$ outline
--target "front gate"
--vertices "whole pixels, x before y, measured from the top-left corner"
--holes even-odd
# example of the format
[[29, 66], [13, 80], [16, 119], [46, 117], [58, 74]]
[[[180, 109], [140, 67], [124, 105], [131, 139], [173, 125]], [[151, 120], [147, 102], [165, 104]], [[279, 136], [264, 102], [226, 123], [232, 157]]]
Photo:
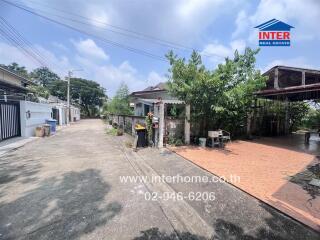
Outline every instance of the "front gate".
[[20, 126], [20, 107], [19, 103], [0, 102], [0, 141], [21, 135]]

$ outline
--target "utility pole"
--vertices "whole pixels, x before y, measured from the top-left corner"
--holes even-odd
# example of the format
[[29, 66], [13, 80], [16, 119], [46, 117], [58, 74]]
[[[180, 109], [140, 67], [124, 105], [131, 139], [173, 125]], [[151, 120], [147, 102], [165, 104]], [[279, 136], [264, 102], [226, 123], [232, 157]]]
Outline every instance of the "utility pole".
[[83, 69], [76, 69], [68, 71], [67, 82], [67, 113], [68, 111], [67, 118], [67, 125], [69, 124], [71, 116], [70, 107], [70, 81], [74, 71], [83, 71]]
[[67, 115], [67, 125], [69, 124], [70, 116], [70, 80], [72, 75], [72, 71], [68, 71], [67, 84], [67, 110], [68, 114]]

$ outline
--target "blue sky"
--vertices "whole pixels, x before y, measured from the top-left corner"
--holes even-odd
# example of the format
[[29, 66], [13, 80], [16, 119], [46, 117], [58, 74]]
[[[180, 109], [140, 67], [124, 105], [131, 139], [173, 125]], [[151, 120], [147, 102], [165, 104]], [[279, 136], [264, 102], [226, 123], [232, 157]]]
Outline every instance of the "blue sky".
[[[320, 1], [314, 0], [274, 0], [256, 1], [234, 0], [179, 0], [175, 1], [167, 0], [156, 1], [146, 0], [109, 0], [74, 1], [68, 0], [43, 1], [37, 0], [8, 0], [23, 4], [28, 7], [35, 8], [42, 14], [74, 26], [92, 34], [86, 35], [48, 21], [8, 5], [0, 1], [0, 15], [18, 30], [46, 59], [50, 64], [51, 68], [63, 77], [71, 69], [84, 69], [80, 72], [75, 72], [75, 76], [91, 79], [98, 82], [107, 89], [107, 95], [112, 96], [122, 81], [128, 84], [131, 91], [138, 90], [165, 80], [165, 76], [169, 67], [167, 62], [144, 56], [106, 43], [98, 38], [103, 38], [162, 57], [170, 48], [155, 44], [155, 40], [143, 40], [126, 36], [110, 31], [119, 29], [110, 28], [106, 29], [105, 23], [123, 28], [156, 38], [176, 43], [192, 49], [196, 49], [205, 55], [202, 59], [208, 68], [213, 69], [223, 61], [223, 57], [232, 56], [235, 49], [243, 51], [246, 46], [258, 48], [257, 30], [253, 27], [274, 18], [285, 22], [295, 27], [291, 32], [291, 47], [263, 47], [257, 57], [257, 67], [263, 71], [275, 65], [284, 65], [313, 68], [318, 69], [320, 64], [319, 52], [320, 28]], [[26, 66], [30, 70], [40, 65], [36, 62], [25, 56], [14, 46], [0, 38], [0, 62], [7, 64], [14, 61]], [[76, 22], [72, 22], [62, 17], [70, 17], [67, 13], [77, 14], [83, 17], [80, 21], [86, 21], [87, 25]], [[173, 48], [178, 55], [188, 57], [191, 51]], [[73, 19], [80, 19], [72, 15]]]

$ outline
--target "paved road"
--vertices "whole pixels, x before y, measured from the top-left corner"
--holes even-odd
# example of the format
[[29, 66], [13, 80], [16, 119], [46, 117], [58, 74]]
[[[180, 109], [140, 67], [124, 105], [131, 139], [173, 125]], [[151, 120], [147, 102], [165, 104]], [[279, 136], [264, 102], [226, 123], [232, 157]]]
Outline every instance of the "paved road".
[[[120, 182], [119, 176], [157, 175], [204, 175], [208, 174], [199, 168], [174, 154], [147, 149], [134, 153], [129, 149], [124, 147], [125, 138], [113, 137], [105, 134], [105, 127], [101, 120], [83, 120], [51, 137], [34, 141], [17, 150], [0, 157], [0, 239], [134, 239], [138, 240], [151, 239], [177, 239], [177, 233], [181, 239], [205, 239], [210, 233], [217, 239], [318, 239], [319, 235], [311, 230], [273, 210], [244, 193], [225, 183], [207, 184], [180, 184], [127, 182], [126, 184]], [[191, 192], [215, 191], [217, 200], [210, 204], [206, 201], [191, 201], [187, 199], [179, 202], [161, 200], [155, 201], [145, 201], [145, 195], [147, 191], [166, 192]]]
[[101, 120], [84, 120], [60, 132], [55, 136], [34, 141], [15, 151], [0, 157], [0, 239], [131, 239], [141, 235], [140, 231], [151, 229], [158, 226], [161, 231], [173, 232], [171, 225], [163, 215], [162, 210], [156, 202], [144, 201], [143, 185], [134, 183], [120, 184], [119, 176], [136, 174], [126, 159], [120, 146], [114, 142], [111, 136], [107, 136]]

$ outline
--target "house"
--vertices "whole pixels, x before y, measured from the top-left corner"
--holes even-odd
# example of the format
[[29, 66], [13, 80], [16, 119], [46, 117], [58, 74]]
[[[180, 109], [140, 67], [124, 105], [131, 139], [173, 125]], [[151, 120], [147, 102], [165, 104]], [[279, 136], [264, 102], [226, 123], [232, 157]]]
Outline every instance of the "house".
[[7, 139], [20, 136], [25, 137], [29, 137], [34, 135], [34, 131], [37, 126], [45, 123], [45, 120], [51, 118], [52, 112], [50, 105], [41, 103], [31, 102], [26, 100], [29, 93], [27, 86], [34, 84], [30, 80], [15, 73], [5, 68], [0, 67], [0, 141], [3, 141]]
[[[154, 115], [154, 122], [155, 120], [154, 128], [155, 142], [158, 147], [161, 147], [171, 139], [169, 138], [179, 138], [183, 139], [186, 144], [190, 144], [190, 125], [189, 121], [190, 115], [190, 106], [170, 94], [168, 88], [168, 84], [163, 82], [154, 86], [150, 86], [140, 91], [132, 92], [130, 95], [131, 103], [135, 104], [134, 105], [134, 116], [146, 116], [151, 111]], [[175, 113], [180, 112], [180, 114], [172, 114]]]
[[[39, 98], [40, 102], [50, 104], [52, 108], [52, 118], [56, 120], [57, 121], [57, 125], [61, 125], [60, 126], [68, 124], [68, 107], [67, 102], [62, 100], [55, 96], [50, 95], [48, 98], [49, 99]], [[70, 122], [75, 122], [80, 120], [80, 108], [73, 105], [70, 105], [69, 123]]]
[[28, 92], [27, 87], [28, 85], [32, 84], [32, 82], [26, 78], [23, 77], [3, 67], [0, 67], [0, 101], [4, 102], [20, 100], [24, 100], [27, 93]]
[[[36, 127], [45, 123], [47, 119], [51, 119], [54, 115], [54, 109], [66, 109], [66, 102], [58, 103], [51, 103], [46, 100], [45, 101], [40, 99], [40, 102], [35, 102], [27, 101], [29, 93], [27, 86], [33, 84], [30, 80], [15, 73], [5, 68], [0, 67], [0, 142], [10, 138], [22, 136], [23, 137], [27, 137], [34, 136], [35, 130]], [[70, 106], [70, 118], [72, 122], [80, 119], [80, 109], [74, 106]], [[61, 116], [61, 122], [65, 120]]]

